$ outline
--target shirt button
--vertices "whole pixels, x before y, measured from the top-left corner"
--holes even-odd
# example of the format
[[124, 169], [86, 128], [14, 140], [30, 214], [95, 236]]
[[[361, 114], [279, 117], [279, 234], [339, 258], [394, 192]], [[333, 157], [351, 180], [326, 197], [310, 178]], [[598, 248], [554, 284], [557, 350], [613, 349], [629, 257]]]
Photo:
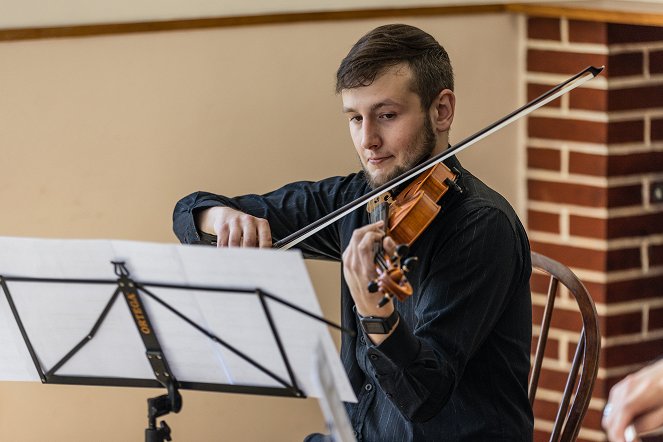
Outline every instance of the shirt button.
[[355, 430], [353, 430], [353, 436], [356, 438], [358, 436], [358, 432]]
[[377, 360], [379, 358], [378, 355], [373, 354], [369, 354], [371, 355], [369, 356], [371, 360]]
[[372, 384], [366, 384], [364, 388], [365, 388], [366, 391], [371, 391], [373, 388]]
[[361, 344], [365, 344], [366, 342], [365, 338], [363, 337], [365, 336], [361, 336], [360, 339]]
[[387, 398], [391, 398], [394, 396], [390, 393], [387, 393], [386, 396]]

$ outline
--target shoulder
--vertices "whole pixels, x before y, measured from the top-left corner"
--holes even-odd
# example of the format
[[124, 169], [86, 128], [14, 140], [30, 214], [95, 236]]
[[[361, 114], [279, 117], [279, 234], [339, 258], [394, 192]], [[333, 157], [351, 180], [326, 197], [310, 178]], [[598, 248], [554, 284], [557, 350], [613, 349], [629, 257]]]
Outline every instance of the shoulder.
[[506, 229], [517, 235], [525, 235], [525, 231], [514, 209], [504, 197], [468, 171], [463, 169], [460, 179], [459, 184], [463, 191], [458, 198], [452, 201], [448, 209], [449, 215], [462, 224], [468, 223], [472, 224], [481, 223], [492, 229]]

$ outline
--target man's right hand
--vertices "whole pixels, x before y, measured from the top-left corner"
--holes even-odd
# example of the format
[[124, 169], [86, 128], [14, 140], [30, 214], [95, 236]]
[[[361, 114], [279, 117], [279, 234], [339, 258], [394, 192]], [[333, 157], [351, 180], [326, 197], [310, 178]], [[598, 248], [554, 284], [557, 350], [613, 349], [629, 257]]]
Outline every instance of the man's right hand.
[[271, 230], [267, 219], [258, 218], [228, 207], [217, 206], [203, 210], [196, 215], [196, 222], [198, 230], [206, 233], [215, 235], [217, 238], [217, 247], [255, 247], [268, 248], [272, 247]]

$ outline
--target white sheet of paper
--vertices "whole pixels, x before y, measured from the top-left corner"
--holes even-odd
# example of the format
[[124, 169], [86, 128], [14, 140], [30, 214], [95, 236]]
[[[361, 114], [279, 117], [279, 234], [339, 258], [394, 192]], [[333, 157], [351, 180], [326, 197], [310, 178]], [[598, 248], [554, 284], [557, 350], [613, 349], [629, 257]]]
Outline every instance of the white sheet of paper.
[[[219, 337], [289, 383], [289, 377], [258, 297], [254, 294], [149, 287], [149, 283], [252, 289], [259, 288], [314, 314], [322, 315], [300, 252], [251, 249], [217, 249], [209, 247], [108, 240], [58, 240], [0, 237], [0, 275], [4, 277], [23, 277], [116, 280], [112, 261], [124, 260], [133, 280], [148, 285], [148, 290], [209, 332]], [[8, 281], [7, 285], [44, 370], [51, 368], [75, 345], [88, 334], [116, 289], [114, 284], [81, 284]], [[173, 374], [181, 381], [243, 385], [281, 387], [280, 383], [231, 351], [215, 343], [151, 298], [142, 294], [143, 301]], [[116, 377], [153, 379], [152, 370], [145, 356], [145, 350], [124, 298], [119, 295], [96, 336], [56, 372], [61, 375]], [[311, 360], [318, 341], [322, 344], [342, 401], [356, 401], [326, 325], [272, 300], [267, 303], [299, 387], [309, 396], [317, 397], [320, 391], [311, 384]], [[5, 294], [0, 291], [0, 380], [40, 380], [12, 314]]]
[[313, 363], [312, 378], [314, 385], [320, 390], [319, 399], [319, 403], [331, 437], [332, 442], [357, 442], [345, 408], [340, 398], [333, 374], [329, 368], [330, 365], [323, 345], [321, 343], [315, 350]]

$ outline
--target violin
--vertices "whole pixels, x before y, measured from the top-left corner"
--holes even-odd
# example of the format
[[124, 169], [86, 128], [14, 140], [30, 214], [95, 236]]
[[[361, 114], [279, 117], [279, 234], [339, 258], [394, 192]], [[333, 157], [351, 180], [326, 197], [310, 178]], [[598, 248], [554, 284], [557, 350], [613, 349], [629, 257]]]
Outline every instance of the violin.
[[384, 296], [377, 306], [384, 307], [394, 296], [401, 302], [414, 293], [405, 275], [416, 266], [417, 257], [407, 257], [411, 245], [424, 232], [440, 211], [441, 207], [438, 203], [445, 194], [451, 189], [458, 193], [463, 193], [456, 181], [460, 174], [456, 169], [452, 170], [442, 163], [437, 163], [434, 167], [420, 174], [393, 199], [389, 191], [370, 201], [367, 205], [371, 223], [383, 221], [385, 236], [390, 236], [397, 244], [395, 256], [387, 256], [381, 242], [375, 243], [374, 258], [378, 277], [369, 283], [368, 290], [372, 293], [380, 291]]

